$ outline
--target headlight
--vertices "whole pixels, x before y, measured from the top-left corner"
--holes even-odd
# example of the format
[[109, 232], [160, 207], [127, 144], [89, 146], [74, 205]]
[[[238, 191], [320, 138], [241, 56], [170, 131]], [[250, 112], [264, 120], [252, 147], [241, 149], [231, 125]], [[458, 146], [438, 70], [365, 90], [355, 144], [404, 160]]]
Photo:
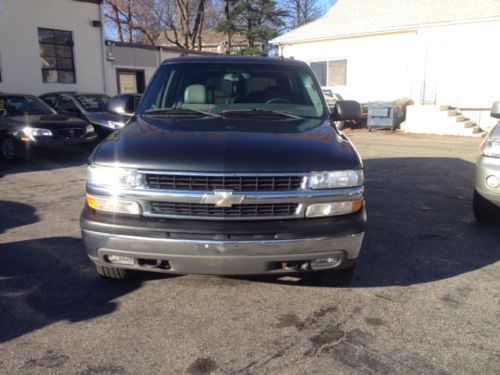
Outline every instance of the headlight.
[[107, 167], [89, 166], [87, 169], [87, 183], [94, 186], [115, 189], [131, 189], [144, 187], [145, 182], [144, 175], [140, 174], [134, 169], [130, 169], [114, 167]]
[[48, 129], [38, 128], [27, 127], [23, 128], [23, 133], [29, 137], [32, 138], [35, 136], [52, 136], [52, 131]]
[[308, 206], [306, 212], [306, 217], [319, 217], [336, 216], [349, 214], [354, 213], [360, 210], [363, 206], [363, 200], [357, 200], [355, 201], [349, 201], [341, 202], [327, 203], [313, 204]]
[[364, 179], [362, 170], [346, 170], [342, 171], [322, 172], [312, 172], [308, 179], [308, 187], [311, 189], [327, 189], [344, 188], [355, 187], [363, 185]]
[[86, 126], [86, 133], [91, 133], [95, 132], [93, 125], [90, 124]]
[[113, 129], [117, 129], [122, 128], [125, 124], [122, 122], [108, 121], [108, 126]]
[[90, 208], [101, 211], [126, 214], [135, 215], [140, 215], [141, 211], [139, 204], [136, 202], [127, 200], [123, 200], [115, 197], [100, 197], [94, 196], [87, 194], [86, 199], [87, 204]]
[[500, 138], [489, 138], [484, 142], [482, 150], [482, 155], [485, 156], [497, 158], [500, 158]]

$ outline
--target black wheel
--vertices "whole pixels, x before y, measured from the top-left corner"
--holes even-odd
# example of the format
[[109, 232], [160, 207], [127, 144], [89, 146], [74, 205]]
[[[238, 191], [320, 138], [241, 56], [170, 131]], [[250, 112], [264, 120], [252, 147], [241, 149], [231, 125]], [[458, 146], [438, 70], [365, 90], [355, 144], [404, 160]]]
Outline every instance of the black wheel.
[[314, 272], [309, 275], [311, 280], [316, 283], [325, 285], [329, 286], [338, 287], [346, 286], [350, 281], [354, 273], [355, 269], [355, 263], [354, 265], [344, 268], [336, 270], [330, 270], [318, 271]]
[[5, 160], [11, 162], [15, 161], [19, 158], [20, 150], [19, 144], [17, 140], [11, 135], [7, 135], [2, 137], [0, 142], [0, 148], [2, 156]]
[[102, 277], [107, 279], [120, 280], [124, 280], [130, 277], [133, 271], [128, 270], [126, 269], [108, 266], [98, 265], [96, 265], [96, 269], [98, 274]]
[[483, 197], [476, 191], [474, 191], [473, 202], [473, 210], [476, 220], [480, 222], [490, 222], [499, 219], [499, 213], [500, 209], [492, 203]]

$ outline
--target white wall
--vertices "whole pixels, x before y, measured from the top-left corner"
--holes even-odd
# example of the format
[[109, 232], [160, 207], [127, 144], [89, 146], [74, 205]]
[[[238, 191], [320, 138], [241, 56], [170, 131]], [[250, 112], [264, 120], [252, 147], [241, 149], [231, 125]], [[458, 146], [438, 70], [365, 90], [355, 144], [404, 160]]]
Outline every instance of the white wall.
[[[423, 101], [462, 107], [489, 107], [494, 100], [500, 100], [500, 49], [497, 45], [500, 34], [500, 20], [421, 28], [410, 32], [387, 34], [286, 45], [282, 46], [283, 55], [310, 62], [337, 59], [347, 59], [347, 85], [335, 89], [346, 97], [362, 101], [381, 100], [391, 100], [402, 97], [410, 97], [418, 103]], [[483, 112], [483, 118], [488, 116]]]
[[414, 58], [414, 52], [410, 46], [415, 44], [416, 32], [382, 35], [358, 38], [343, 39], [305, 43], [284, 46], [283, 55], [308, 62], [343, 59], [347, 59], [347, 85], [335, 89], [346, 98], [353, 98], [361, 101], [376, 100], [387, 100], [412, 95], [412, 85], [410, 71], [410, 63]]
[[[28, 93], [37, 95], [50, 91], [65, 90], [99, 92], [104, 91], [103, 78], [101, 29], [92, 26], [92, 20], [99, 20], [99, 5], [69, 0], [0, 0], [2, 4], [0, 16], [0, 53], [2, 77], [0, 84], [0, 91], [18, 93]], [[73, 32], [76, 79], [76, 84], [63, 84], [43, 83], [40, 62], [37, 27], [66, 30]]]

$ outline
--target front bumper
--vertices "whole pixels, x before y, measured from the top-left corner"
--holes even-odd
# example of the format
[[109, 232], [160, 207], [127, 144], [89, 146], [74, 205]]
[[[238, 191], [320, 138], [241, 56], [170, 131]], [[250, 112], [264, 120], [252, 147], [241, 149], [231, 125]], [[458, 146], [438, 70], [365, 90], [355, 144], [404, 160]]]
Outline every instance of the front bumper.
[[20, 144], [27, 148], [36, 147], [34, 148], [45, 149], [64, 148], [70, 146], [88, 145], [92, 144], [96, 142], [98, 138], [96, 133], [90, 133], [83, 137], [74, 137], [68, 138], [52, 136], [45, 136], [35, 137], [35, 140], [24, 141], [20, 141]]
[[[261, 223], [256, 222], [246, 223], [211, 223], [190, 221], [191, 225], [177, 221], [158, 222], [142, 221], [142, 227], [127, 227], [126, 221], [139, 219], [120, 218], [99, 220], [107, 215], [97, 215], [85, 209], [81, 217], [82, 235], [89, 258], [97, 264], [110, 265], [107, 256], [112, 255], [124, 256], [136, 259], [136, 264], [127, 266], [113, 264], [113, 266], [131, 269], [179, 274], [241, 275], [289, 273], [306, 270], [299, 265], [305, 265], [313, 259], [336, 257], [342, 261], [335, 268], [346, 267], [354, 262], [358, 256], [363, 240], [366, 215], [365, 211], [345, 217], [322, 219], [292, 220]], [[163, 267], [151, 267], [145, 260], [162, 261]], [[220, 231], [208, 233], [221, 225]], [[280, 233], [271, 234], [272, 229]], [[294, 227], [297, 232], [290, 232]]]
[[480, 156], [478, 160], [476, 169], [475, 186], [477, 192], [486, 199], [496, 205], [500, 207], [500, 187], [493, 189], [489, 188], [486, 183], [486, 180], [488, 176], [494, 175], [500, 178], [500, 158], [494, 158], [490, 157]]

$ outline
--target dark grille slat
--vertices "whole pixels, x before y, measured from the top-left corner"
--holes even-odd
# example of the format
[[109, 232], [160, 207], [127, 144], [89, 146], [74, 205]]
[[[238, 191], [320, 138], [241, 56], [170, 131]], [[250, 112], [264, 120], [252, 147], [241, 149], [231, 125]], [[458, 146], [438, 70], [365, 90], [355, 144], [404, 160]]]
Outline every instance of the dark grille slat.
[[85, 133], [85, 129], [81, 128], [65, 128], [61, 129], [57, 129], [56, 132], [59, 135], [66, 138], [80, 137], [84, 135]]
[[282, 217], [293, 216], [297, 209], [297, 204], [290, 203], [268, 204], [258, 204], [236, 205], [229, 207], [219, 207], [207, 204], [176, 203], [172, 202], [150, 202], [151, 206], [151, 210], [153, 214], [176, 216], [207, 217], [229, 217], [244, 218], [267, 217]]
[[174, 175], [146, 174], [146, 180], [149, 187], [153, 189], [168, 190], [209, 191], [220, 189], [229, 189], [235, 191], [288, 191], [299, 190], [302, 182], [302, 176], [190, 176]]

